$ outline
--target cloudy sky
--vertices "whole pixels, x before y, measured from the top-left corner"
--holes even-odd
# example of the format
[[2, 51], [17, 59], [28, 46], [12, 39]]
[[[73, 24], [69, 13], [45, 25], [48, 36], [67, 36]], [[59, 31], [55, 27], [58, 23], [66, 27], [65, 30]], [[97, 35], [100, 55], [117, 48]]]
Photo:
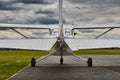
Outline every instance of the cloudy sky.
[[[57, 24], [58, 22], [58, 0], [0, 0], [0, 22], [3, 23], [12, 23], [37, 24]], [[69, 24], [73, 24], [71, 23], [78, 24], [99, 24], [114, 23], [119, 24], [120, 22], [120, 0], [64, 0], [64, 23]]]
[[[0, 0], [0, 23], [11, 23], [28, 24], [58, 24], [58, 17], [59, 19], [58, 12], [58, 0]], [[63, 11], [64, 20], [64, 24], [73, 24], [77, 25], [82, 24], [110, 24], [108, 23], [116, 24], [120, 24], [120, 0], [64, 0]], [[13, 37], [12, 33], [10, 34], [9, 32], [5, 33], [2, 31], [0, 31], [0, 34], [5, 34], [1, 37], [9, 37], [6, 35], [10, 35], [10, 37]], [[117, 34], [120, 29], [118, 30], [113, 32], [117, 32], [114, 34]], [[117, 37], [118, 39], [120, 35], [116, 35]], [[27, 32], [27, 34], [33, 34], [28, 32]], [[16, 36], [18, 37], [20, 35], [16, 35], [15, 38]], [[86, 34], [85, 35], [86, 37]]]

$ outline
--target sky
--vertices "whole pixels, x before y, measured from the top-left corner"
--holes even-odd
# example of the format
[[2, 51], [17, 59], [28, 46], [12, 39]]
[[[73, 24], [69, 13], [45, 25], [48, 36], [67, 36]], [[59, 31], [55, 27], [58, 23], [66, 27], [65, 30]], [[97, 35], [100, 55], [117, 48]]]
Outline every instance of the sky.
[[[0, 0], [0, 23], [4, 23], [21, 24], [40, 24], [47, 25], [54, 24], [58, 24], [58, 18], [59, 20], [58, 11], [58, 0]], [[64, 24], [73, 24], [78, 26], [81, 24], [120, 24], [120, 0], [63, 0], [63, 18]], [[13, 33], [10, 34], [9, 32], [7, 33], [5, 33], [3, 32], [5, 38], [8, 35], [12, 35]], [[117, 34], [118, 33], [118, 29], [117, 32], [115, 31], [113, 31], [117, 33], [114, 34]], [[115, 35], [119, 38], [120, 35]], [[32, 33], [27, 32], [27, 33], [32, 34]], [[2, 33], [1, 30], [0, 33]], [[18, 35], [17, 36], [18, 38]]]
[[[12, 23], [29, 24], [57, 24], [58, 22], [58, 0], [0, 0], [0, 22], [3, 23]], [[120, 22], [120, 0], [64, 0], [64, 12], [63, 10], [64, 17], [64, 23], [67, 24], [103, 24], [112, 23], [119, 24]]]

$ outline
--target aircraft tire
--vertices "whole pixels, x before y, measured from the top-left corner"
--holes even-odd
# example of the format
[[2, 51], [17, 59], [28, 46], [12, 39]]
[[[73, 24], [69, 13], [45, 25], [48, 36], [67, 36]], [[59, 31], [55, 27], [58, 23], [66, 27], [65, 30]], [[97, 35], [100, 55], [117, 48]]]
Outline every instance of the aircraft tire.
[[63, 64], [63, 58], [60, 58], [60, 64]]
[[88, 65], [88, 67], [92, 67], [93, 66], [93, 62], [91, 57], [89, 57], [87, 61]]
[[36, 61], [35, 57], [34, 59], [33, 57], [31, 60], [31, 67], [35, 67]]

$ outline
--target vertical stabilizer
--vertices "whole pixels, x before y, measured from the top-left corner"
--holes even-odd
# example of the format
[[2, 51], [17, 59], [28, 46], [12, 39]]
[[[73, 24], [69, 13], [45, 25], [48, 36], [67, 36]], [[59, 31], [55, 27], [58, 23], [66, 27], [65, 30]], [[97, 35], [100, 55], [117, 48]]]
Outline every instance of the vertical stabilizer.
[[63, 30], [63, 0], [59, 0], [59, 27], [60, 33], [58, 34], [61, 34]]

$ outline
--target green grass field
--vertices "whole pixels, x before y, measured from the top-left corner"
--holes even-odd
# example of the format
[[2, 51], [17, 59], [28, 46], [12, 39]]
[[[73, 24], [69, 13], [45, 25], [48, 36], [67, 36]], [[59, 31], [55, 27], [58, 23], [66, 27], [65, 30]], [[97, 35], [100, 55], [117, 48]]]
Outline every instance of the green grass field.
[[120, 49], [115, 49], [111, 50], [79, 50], [74, 52], [75, 54], [80, 55], [119, 55], [120, 53]]
[[[13, 75], [13, 74], [17, 72], [29, 64], [32, 57], [34, 56], [35, 58], [39, 58], [41, 56], [46, 55], [50, 52], [44, 51], [28, 51], [22, 50], [24, 51], [20, 50], [16, 50], [12, 51], [13, 50], [9, 51], [5, 50], [1, 50], [0, 53], [0, 80], [4, 80], [8, 78]], [[120, 54], [120, 50], [81, 50], [73, 52], [78, 55], [118, 55]]]
[[22, 50], [18, 51], [20, 50], [11, 51], [7, 51], [3, 50], [4, 51], [0, 51], [0, 80], [4, 80], [8, 78], [14, 74], [14, 73], [18, 72], [18, 71], [26, 66], [30, 63], [30, 59], [34, 56], [35, 58], [39, 58], [41, 56], [49, 54], [47, 53], [49, 52], [41, 51], [20, 51]]

